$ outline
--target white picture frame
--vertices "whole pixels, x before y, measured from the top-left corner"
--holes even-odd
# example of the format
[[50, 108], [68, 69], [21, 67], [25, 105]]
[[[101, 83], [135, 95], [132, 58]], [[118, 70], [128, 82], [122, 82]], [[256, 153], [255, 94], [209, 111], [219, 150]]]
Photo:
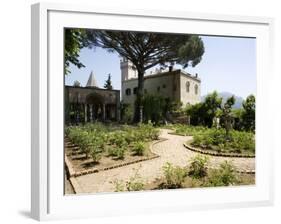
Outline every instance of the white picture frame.
[[[272, 67], [271, 63], [273, 44], [273, 19], [269, 18], [208, 14], [184, 12], [152, 11], [117, 9], [100, 9], [90, 6], [39, 3], [32, 6], [32, 127], [32, 162], [31, 175], [32, 179], [31, 188], [31, 214], [34, 219], [42, 220], [89, 217], [116, 216], [130, 214], [146, 214], [158, 212], [178, 212], [197, 209], [240, 207], [271, 205], [273, 201], [273, 148], [269, 132], [271, 120], [270, 111], [270, 93]], [[63, 192], [64, 174], [63, 135], [63, 33], [63, 27], [95, 28], [102, 29], [155, 31], [162, 31], [231, 36], [249, 36], [257, 38], [257, 86], [256, 141], [256, 186], [249, 186], [219, 188], [191, 189], [130, 193], [112, 193], [72, 196], [64, 196]]]

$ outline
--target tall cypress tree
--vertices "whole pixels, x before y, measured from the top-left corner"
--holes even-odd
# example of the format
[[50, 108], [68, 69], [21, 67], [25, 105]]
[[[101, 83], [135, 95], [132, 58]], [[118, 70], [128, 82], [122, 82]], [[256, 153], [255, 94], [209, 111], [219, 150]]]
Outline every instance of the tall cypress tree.
[[114, 89], [113, 88], [111, 80], [111, 75], [109, 72], [108, 77], [109, 78], [105, 81], [104, 88], [110, 90]]

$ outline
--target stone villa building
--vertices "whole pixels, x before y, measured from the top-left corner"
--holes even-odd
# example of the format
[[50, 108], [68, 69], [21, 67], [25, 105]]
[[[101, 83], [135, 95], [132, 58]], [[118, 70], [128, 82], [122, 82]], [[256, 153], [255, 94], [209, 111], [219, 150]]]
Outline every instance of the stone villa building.
[[[171, 67], [167, 70], [156, 70], [144, 76], [144, 94], [148, 93], [153, 94], [158, 94], [173, 101], [182, 102], [183, 106], [190, 104], [192, 105], [200, 102], [201, 96], [200, 91], [200, 87], [201, 81], [196, 73], [195, 77], [180, 69], [173, 70]], [[121, 73], [121, 98], [124, 104], [134, 105], [136, 97], [138, 83], [137, 72], [135, 68], [134, 70], [133, 64], [125, 59], [121, 59], [120, 63]]]
[[111, 90], [99, 88], [95, 79], [93, 72], [91, 72], [87, 83], [85, 87], [75, 86], [65, 86], [65, 119], [66, 123], [71, 123], [88, 122], [96, 120], [104, 121], [109, 120], [116, 121], [120, 120], [120, 90]]
[[[121, 76], [121, 99], [120, 101], [120, 90], [110, 90], [98, 87], [98, 86], [92, 71], [85, 87], [77, 86], [65, 86], [65, 119], [66, 123], [71, 123], [88, 122], [97, 120], [102, 121], [108, 121], [106, 120], [116, 121], [120, 121], [120, 107], [121, 100], [124, 104], [131, 105], [133, 110], [136, 97], [138, 83], [137, 72], [130, 61], [123, 59], [120, 60]], [[180, 69], [174, 70], [170, 68], [167, 70], [156, 70], [144, 76], [144, 93], [157, 94], [176, 102], [182, 102], [183, 106], [190, 104], [192, 105], [200, 102], [200, 87], [201, 81], [197, 75], [193, 76]]]

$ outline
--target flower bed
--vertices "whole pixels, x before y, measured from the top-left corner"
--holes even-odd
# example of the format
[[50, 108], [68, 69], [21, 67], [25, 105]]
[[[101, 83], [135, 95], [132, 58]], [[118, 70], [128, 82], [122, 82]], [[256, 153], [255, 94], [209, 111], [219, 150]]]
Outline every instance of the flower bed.
[[191, 143], [192, 146], [198, 147], [202, 149], [211, 150], [215, 151], [219, 153], [228, 153], [243, 154], [251, 156], [255, 155], [255, 145], [254, 134], [249, 132], [242, 132], [233, 130], [229, 132], [229, 136], [226, 136], [224, 129], [208, 129], [203, 132], [195, 134], [194, 133], [193, 140]]
[[193, 141], [187, 143], [187, 145], [191, 145], [200, 151], [205, 152], [210, 154], [214, 153], [220, 155], [244, 155], [248, 157], [253, 157], [255, 154], [255, 143], [254, 134], [250, 132], [239, 131], [233, 130], [230, 131], [229, 136], [226, 136], [226, 133], [224, 129], [209, 128], [198, 126], [191, 126], [178, 124], [176, 125], [172, 125], [171, 129], [175, 131], [172, 134], [187, 136], [193, 136]]
[[[163, 175], [160, 176], [150, 183], [145, 182], [145, 180], [139, 176], [137, 172], [130, 180], [125, 183], [120, 180], [115, 180], [114, 184], [115, 186], [115, 191], [129, 191], [170, 189], [181, 188], [211, 187], [228, 186], [251, 185], [255, 185], [255, 174], [251, 174], [238, 172], [234, 166], [229, 162], [225, 161], [220, 164], [218, 168], [211, 168], [209, 165], [209, 161], [207, 157], [198, 155], [190, 159], [189, 164], [183, 167], [177, 166], [170, 163], [166, 163], [162, 168]], [[134, 188], [130, 188], [126, 185], [133, 186], [137, 186]]]
[[208, 129], [206, 127], [198, 126], [194, 126], [179, 124], [173, 124], [175, 125], [170, 125], [170, 130], [171, 128], [174, 132], [170, 134], [176, 134], [184, 136], [194, 136], [192, 135], [197, 134], [203, 132]]
[[158, 157], [154, 154], [153, 154], [150, 149], [151, 142], [157, 140], [159, 136], [159, 130], [155, 128], [150, 124], [146, 125], [130, 126], [108, 126], [98, 123], [94, 124], [88, 124], [84, 126], [78, 126], [68, 127], [65, 132], [66, 139], [65, 142], [65, 152], [68, 160], [77, 174], [85, 174], [89, 172], [96, 172], [129, 164]]

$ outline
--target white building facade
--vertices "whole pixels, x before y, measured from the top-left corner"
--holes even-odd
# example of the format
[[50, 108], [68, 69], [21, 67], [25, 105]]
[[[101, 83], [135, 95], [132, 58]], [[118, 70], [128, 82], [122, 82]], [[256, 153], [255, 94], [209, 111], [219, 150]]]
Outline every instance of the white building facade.
[[[172, 101], [182, 102], [182, 105], [185, 106], [189, 104], [193, 105], [200, 102], [201, 96], [201, 81], [198, 77], [198, 75], [193, 76], [180, 69], [174, 70], [164, 70], [166, 71], [156, 70], [156, 71], [144, 76], [144, 94], [155, 94], [163, 96], [164, 98], [168, 98]], [[133, 106], [136, 98], [137, 89], [138, 83], [137, 72], [132, 63], [126, 60], [122, 59], [120, 62], [121, 74], [121, 99], [124, 104], [129, 104]]]

